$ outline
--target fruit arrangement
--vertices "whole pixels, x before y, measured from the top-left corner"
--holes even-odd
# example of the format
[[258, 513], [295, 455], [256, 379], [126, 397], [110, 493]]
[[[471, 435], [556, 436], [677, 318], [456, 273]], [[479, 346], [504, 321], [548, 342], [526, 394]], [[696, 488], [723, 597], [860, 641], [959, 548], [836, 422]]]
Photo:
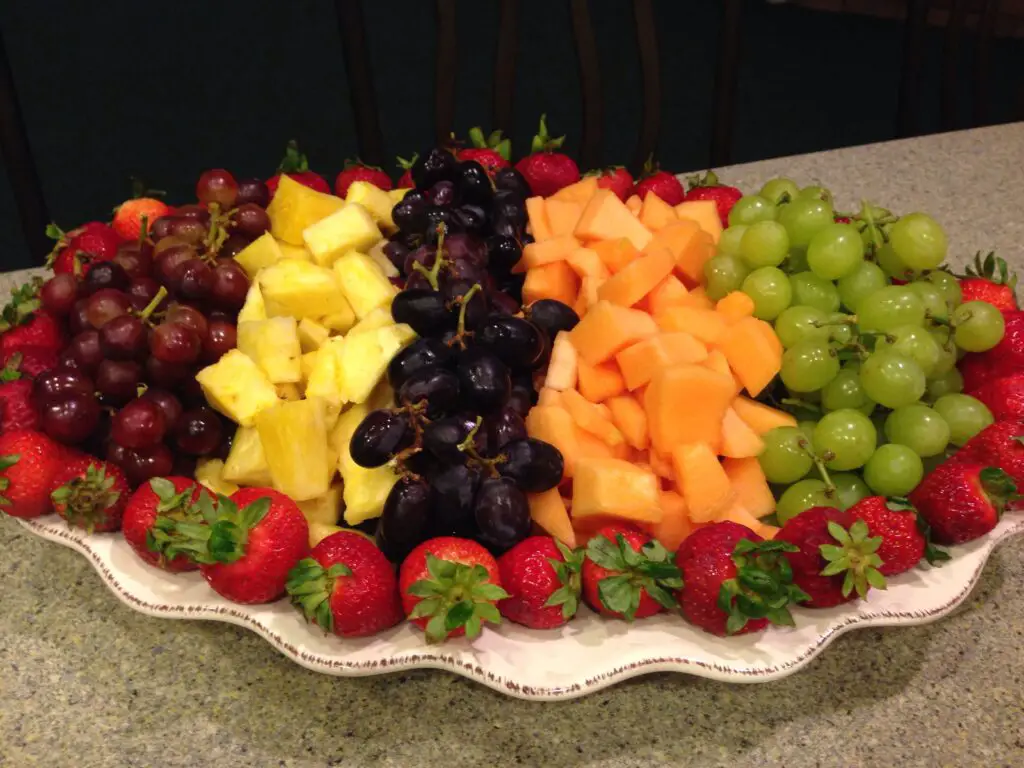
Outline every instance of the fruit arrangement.
[[944, 267], [948, 242], [940, 225], [924, 213], [899, 215], [865, 202], [855, 214], [836, 211], [829, 191], [778, 177], [747, 196], [708, 173], [684, 184], [649, 161], [639, 180], [617, 167], [582, 174], [542, 121], [529, 154], [513, 165], [508, 139], [473, 128], [468, 147], [455, 142], [404, 162], [397, 186], [381, 169], [348, 162], [331, 187], [292, 143], [273, 178], [239, 182], [223, 169], [201, 174], [195, 204], [171, 208], [153, 197], [126, 200], [110, 225], [94, 222], [57, 237], [52, 278], [19, 288], [3, 313], [0, 454], [0, 510], [25, 519], [55, 512], [88, 532], [120, 532], [144, 563], [171, 573], [197, 570], [218, 595], [248, 605], [288, 598], [308, 621], [340, 637], [368, 637], [408, 619], [432, 642], [479, 633], [503, 619], [547, 630], [572, 621], [582, 603], [605, 618], [633, 622], [668, 610], [712, 635], [735, 635], [794, 623], [794, 609], [830, 607], [863, 598], [891, 577], [950, 557], [936, 546], [961, 544], [991, 532], [1024, 481], [1024, 322], [1007, 265], [991, 253], [958, 277]]

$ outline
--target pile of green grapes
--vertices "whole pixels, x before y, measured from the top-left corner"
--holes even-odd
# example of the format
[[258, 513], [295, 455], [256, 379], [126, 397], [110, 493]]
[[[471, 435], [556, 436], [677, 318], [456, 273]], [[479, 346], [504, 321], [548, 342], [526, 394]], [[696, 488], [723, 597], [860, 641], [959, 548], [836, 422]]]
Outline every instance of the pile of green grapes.
[[857, 214], [836, 214], [830, 192], [819, 186], [801, 188], [787, 178], [767, 182], [758, 194], [743, 196], [732, 209], [715, 256], [705, 266], [708, 295], [715, 300], [740, 289], [754, 301], [756, 317], [772, 323], [784, 348], [779, 387], [767, 396], [772, 404], [796, 414], [799, 426], [779, 428], [767, 433], [760, 465], [778, 493], [777, 513], [780, 523], [812, 506], [847, 507], [868, 495], [905, 496], [918, 485], [927, 468], [944, 460], [951, 446], [960, 446], [993, 420], [983, 403], [961, 392], [964, 383], [955, 365], [960, 354], [992, 349], [1004, 334], [1004, 315], [988, 302], [963, 302], [958, 279], [940, 267], [946, 259], [948, 244], [943, 228], [927, 214], [911, 213], [900, 217], [865, 202]]

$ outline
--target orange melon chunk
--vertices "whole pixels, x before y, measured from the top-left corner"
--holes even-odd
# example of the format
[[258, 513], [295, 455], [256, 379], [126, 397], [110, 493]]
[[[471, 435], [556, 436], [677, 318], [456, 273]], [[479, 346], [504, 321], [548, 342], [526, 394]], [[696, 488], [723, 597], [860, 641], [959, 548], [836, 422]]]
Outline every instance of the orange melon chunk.
[[645, 298], [641, 307], [652, 315], [656, 315], [671, 307], [678, 306], [687, 296], [688, 290], [681, 280], [672, 273], [663, 279]]
[[713, 450], [705, 443], [679, 444], [672, 452], [673, 467], [676, 473], [676, 480], [688, 507], [691, 520], [695, 522], [709, 522], [716, 519], [721, 512], [733, 501], [734, 496], [729, 479]]
[[[682, 495], [674, 491], [662, 491], [659, 496], [662, 513], [662, 520], [650, 526], [650, 533], [656, 539], [667, 549], [674, 552], [693, 531], [694, 526], [689, 517], [689, 513], [685, 500]], [[649, 199], [655, 195], [648, 195]]]
[[615, 358], [628, 389], [634, 390], [648, 383], [658, 371], [675, 364], [700, 362], [708, 356], [707, 348], [698, 340], [688, 333], [664, 333], [636, 342], [618, 353]]
[[664, 249], [643, 255], [631, 262], [605, 281], [598, 290], [599, 298], [627, 308], [636, 304], [673, 271], [674, 263], [670, 252]]
[[660, 522], [662, 515], [659, 496], [659, 482], [654, 473], [618, 459], [583, 459], [578, 462], [573, 485], [572, 514], [574, 518], [599, 515], [643, 522]]
[[724, 315], [731, 323], [746, 317], [752, 316], [754, 309], [754, 304], [752, 299], [746, 294], [741, 291], [732, 291], [716, 303], [715, 310]]
[[635, 216], [639, 216], [642, 209], [642, 199], [636, 195], [630, 195], [625, 202], [627, 209]]
[[638, 249], [642, 249], [651, 241], [652, 233], [632, 215], [627, 207], [611, 190], [599, 189], [590, 200], [584, 210], [573, 233], [579, 238], [593, 240], [602, 240], [626, 238]]
[[732, 406], [736, 412], [753, 431], [760, 436], [775, 428], [785, 426], [797, 426], [797, 420], [793, 415], [741, 396], [736, 399]]
[[566, 506], [556, 488], [540, 493], [528, 494], [528, 499], [531, 518], [542, 529], [547, 533], [570, 548], [576, 548], [577, 540]]
[[546, 211], [551, 232], [554, 237], [572, 235], [583, 209], [584, 205], [576, 202], [558, 200], [553, 198], [546, 201]]
[[537, 407], [562, 407], [561, 392], [557, 390], [543, 385], [538, 393]]
[[[736, 377], [751, 396], [756, 396], [769, 384], [780, 369], [782, 360], [781, 349], [777, 349], [769, 342], [761, 326], [762, 321], [749, 317], [735, 322], [720, 341], [719, 346], [726, 357]], [[775, 336], [770, 327], [767, 329]]]
[[704, 266], [715, 254], [715, 245], [712, 239], [705, 232], [699, 232], [694, 237], [687, 248], [676, 256], [676, 269], [694, 284], [702, 283], [704, 279]]
[[622, 395], [609, 398], [606, 403], [611, 415], [612, 421], [624, 437], [627, 443], [632, 447], [639, 450], [645, 450], [649, 445], [650, 441], [646, 414], [643, 408], [635, 398], [627, 395]]
[[582, 359], [591, 365], [597, 365], [609, 359], [622, 349], [638, 340], [657, 334], [658, 328], [653, 319], [643, 312], [618, 306], [607, 301], [598, 301], [580, 321], [570, 333], [570, 340]]
[[727, 520], [745, 526], [761, 536], [763, 524], [747, 510], [740, 500], [734, 497], [732, 501], [719, 513], [719, 520]]
[[612, 274], [616, 273], [634, 260], [640, 252], [628, 239], [619, 238], [617, 239], [590, 243], [590, 249], [594, 251]]
[[742, 386], [735, 379], [727, 360], [722, 352], [717, 349], [711, 349], [708, 353], [707, 358], [701, 363], [706, 367], [729, 377], [733, 379], [735, 391], [738, 392]]
[[579, 242], [570, 234], [569, 235], [553, 236], [546, 240], [528, 244], [523, 248], [521, 260], [511, 270], [517, 274], [529, 269], [564, 260], [579, 247]]
[[666, 310], [654, 318], [662, 331], [671, 332], [685, 332], [690, 334], [706, 344], [713, 345], [719, 343], [729, 331], [730, 327], [724, 317], [713, 310], [688, 307], [674, 307]]
[[601, 277], [589, 275], [582, 278], [580, 293], [575, 306], [576, 311], [578, 316], [583, 317], [589, 310], [593, 306], [600, 300], [599, 293], [599, 289], [606, 279], [605, 277]]
[[613, 424], [611, 412], [607, 406], [590, 402], [575, 390], [570, 389], [562, 393], [563, 405], [578, 426], [613, 447], [622, 444], [625, 440], [622, 434]]
[[649, 463], [653, 471], [661, 478], [667, 481], [671, 484], [675, 484], [675, 473], [670, 456], [663, 455], [656, 450], [652, 448], [648, 454]]
[[593, 366], [579, 359], [577, 371], [578, 376], [577, 387], [581, 395], [591, 402], [596, 403], [602, 402], [625, 391], [626, 387], [624, 379], [617, 365], [612, 360]]
[[607, 443], [597, 436], [576, 426], [576, 427], [576, 437], [579, 448], [579, 453], [577, 461], [585, 459], [610, 459], [615, 458], [619, 459], [624, 458], [620, 455], [616, 455], [616, 450]]
[[544, 386], [561, 392], [576, 387], [578, 375], [578, 356], [575, 349], [572, 345], [567, 332], [561, 330], [556, 336], [553, 345], [544, 382]]
[[567, 255], [566, 260], [569, 265], [580, 278], [590, 276], [602, 278], [607, 278], [610, 273], [607, 267], [594, 250], [589, 248], [579, 248]]
[[573, 478], [575, 463], [580, 453], [580, 449], [575, 422], [566, 410], [557, 407], [537, 406], [529, 411], [526, 420], [528, 435], [551, 444], [561, 452], [564, 462], [564, 477]]
[[663, 369], [652, 379], [645, 394], [645, 405], [652, 442], [655, 448], [666, 455], [680, 444], [704, 442], [716, 451], [721, 443], [723, 418], [734, 397], [733, 379], [699, 365], [685, 364]]
[[707, 295], [703, 286], [695, 286], [685, 297], [681, 297], [678, 302], [678, 306], [710, 310], [714, 309], [715, 305]]
[[549, 200], [556, 200], [576, 203], [584, 206], [598, 189], [597, 178], [592, 176], [585, 176], [580, 181], [563, 188], [553, 195]]
[[547, 217], [545, 202], [543, 198], [538, 196], [526, 199], [526, 207], [530, 228], [534, 238], [537, 241], [545, 240], [553, 236], [551, 230]]
[[650, 230], [655, 232], [674, 222], [679, 220], [673, 208], [655, 194], [649, 192], [643, 200], [639, 216], [639, 221]]
[[666, 248], [672, 253], [674, 258], [678, 261], [680, 254], [684, 253], [690, 246], [691, 242], [698, 237], [701, 231], [699, 225], [689, 220], [673, 222], [656, 232], [645, 249], [651, 251]]
[[700, 225], [701, 229], [710, 236], [715, 244], [717, 244], [723, 230], [716, 202], [708, 200], [695, 200], [681, 203], [675, 207], [675, 212], [678, 218], [694, 221]]
[[565, 261], [556, 261], [528, 270], [522, 291], [524, 303], [528, 304], [541, 299], [555, 299], [572, 307], [575, 302], [579, 287], [579, 279]]
[[733, 408], [728, 408], [725, 414], [722, 426], [722, 444], [719, 452], [723, 456], [733, 458], [749, 458], [758, 456], [764, 450], [764, 444], [762, 440], [739, 416]]
[[761, 518], [771, 513], [775, 508], [775, 500], [758, 460], [752, 458], [725, 458], [722, 462], [723, 467], [730, 480], [733, 489], [739, 502], [756, 518]]

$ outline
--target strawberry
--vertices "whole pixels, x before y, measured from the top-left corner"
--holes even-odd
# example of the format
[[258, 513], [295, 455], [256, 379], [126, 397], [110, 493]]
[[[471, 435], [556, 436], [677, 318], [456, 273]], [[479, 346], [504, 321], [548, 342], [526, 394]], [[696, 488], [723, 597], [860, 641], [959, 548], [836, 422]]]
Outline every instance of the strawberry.
[[563, 153], [552, 151], [563, 146], [565, 137], [552, 138], [548, 133], [546, 122], [546, 115], [541, 115], [539, 133], [534, 136], [531, 147], [531, 154], [519, 161], [515, 167], [527, 181], [533, 194], [538, 196], [547, 197], [580, 179], [579, 167], [572, 159]]
[[286, 588], [293, 604], [300, 609], [308, 621], [312, 621], [326, 631], [342, 637], [363, 637], [372, 635], [396, 625], [403, 617], [394, 568], [377, 546], [363, 535], [349, 531], [339, 531], [321, 540], [307, 557], [299, 561], [289, 573]]
[[0, 338], [0, 354], [5, 355], [31, 347], [34, 355], [45, 352], [56, 354], [61, 350], [65, 342], [64, 332], [59, 320], [44, 310], [37, 310], [17, 321], [11, 326], [7, 326], [7, 312], [5, 307], [4, 319], [0, 324], [0, 330], [6, 329]]
[[0, 399], [3, 405], [0, 415], [0, 432], [7, 432], [15, 430], [39, 430], [39, 416], [32, 399], [33, 383], [30, 378], [24, 378], [20, 369], [20, 353], [14, 352], [0, 373]]
[[592, 175], [597, 177], [597, 184], [599, 188], [610, 189], [624, 202], [634, 191], [634, 179], [628, 170], [622, 166], [610, 166], [604, 169], [588, 172], [588, 176]]
[[291, 140], [287, 145], [285, 154], [278, 168], [278, 173], [265, 182], [272, 198], [275, 193], [282, 173], [285, 174], [297, 182], [322, 193], [330, 193], [330, 187], [325, 179], [320, 175], [310, 170], [308, 160], [305, 154], [299, 152], [297, 141]]
[[981, 300], [992, 304], [1003, 311], [1010, 311], [1018, 309], [1015, 291], [1017, 276], [1009, 271], [1006, 261], [997, 257], [994, 252], [989, 252], [983, 260], [979, 251], [975, 256], [973, 265], [966, 268], [966, 275], [959, 281], [964, 302]]
[[713, 171], [709, 171], [702, 176], [695, 176], [688, 179], [689, 189], [684, 200], [713, 200], [716, 204], [723, 228], [727, 227], [729, 213], [736, 202], [742, 197], [742, 193], [738, 188], [720, 184], [717, 176]]
[[60, 447], [44, 434], [30, 430], [17, 430], [0, 434], [0, 510], [14, 517], [35, 518], [50, 512], [49, 494], [53, 480], [64, 454]]
[[459, 149], [456, 153], [456, 158], [461, 161], [474, 160], [480, 164], [492, 179], [499, 169], [510, 167], [511, 144], [509, 139], [503, 137], [502, 130], [495, 131], [485, 138], [482, 130], [479, 126], [469, 130], [469, 137], [473, 147]]
[[866, 521], [854, 519], [849, 512], [827, 507], [813, 507], [789, 519], [775, 536], [775, 541], [788, 542], [796, 547], [796, 551], [788, 551], [785, 555], [792, 569], [794, 583], [810, 597], [804, 606], [816, 608], [832, 607], [866, 595], [870, 588], [885, 589], [885, 580], [879, 569], [883, 562], [876, 552], [883, 542], [880, 537], [869, 537]]
[[1005, 324], [1004, 336], [996, 346], [984, 352], [967, 354], [959, 361], [958, 367], [964, 379], [964, 392], [971, 394], [989, 382], [1004, 376], [1016, 374], [1024, 369], [1024, 311], [1010, 310], [1003, 312]]
[[125, 201], [116, 210], [112, 225], [117, 234], [126, 241], [138, 241], [145, 236], [153, 222], [162, 217], [170, 214], [172, 210], [166, 203], [154, 197], [137, 197]]
[[498, 564], [488, 551], [478, 543], [464, 538], [445, 536], [427, 540], [414, 548], [400, 565], [399, 584], [403, 610], [410, 620], [425, 631], [428, 642], [441, 642], [448, 638], [465, 635], [471, 639], [479, 635], [485, 622], [500, 624], [501, 616], [496, 604], [509, 595], [502, 587]]
[[989, 382], [972, 392], [972, 395], [987, 406], [996, 420], [1024, 418], [1024, 372], [1002, 377]]
[[990, 425], [969, 440], [955, 456], [957, 460], [971, 461], [987, 466], [998, 467], [1009, 475], [1018, 488], [1024, 487], [1024, 424], [1016, 419], [1003, 419]]
[[5, 367], [13, 366], [23, 375], [33, 379], [44, 373], [54, 369], [59, 365], [59, 359], [57, 353], [51, 349], [29, 345], [0, 352], [0, 365]]
[[577, 611], [581, 589], [582, 550], [571, 550], [561, 542], [546, 536], [530, 536], [514, 546], [498, 559], [501, 582], [510, 596], [497, 604], [501, 614], [512, 621], [536, 629], [555, 628], [568, 622]]
[[924, 556], [931, 565], [949, 559], [949, 555], [930, 543], [930, 526], [905, 499], [886, 499], [880, 495], [862, 499], [850, 507], [848, 511], [853, 518], [862, 520], [867, 524], [869, 535], [879, 537], [883, 540], [877, 552], [883, 563], [877, 568], [882, 575], [889, 576], [905, 572], [916, 566]]
[[853, 219], [849, 216], [837, 214], [834, 215], [834, 223], [851, 223]]
[[346, 160], [342, 170], [337, 176], [334, 183], [335, 195], [344, 198], [350, 185], [356, 181], [366, 181], [385, 191], [392, 189], [392, 179], [379, 167], [367, 165], [358, 160]]
[[640, 177], [635, 186], [634, 193], [642, 199], [646, 197], [648, 193], [653, 193], [669, 205], [674, 206], [683, 202], [686, 197], [686, 193], [682, 185], [675, 176], [665, 171], [661, 171], [651, 155], [646, 162]]
[[90, 533], [112, 531], [120, 529], [123, 513], [131, 492], [123, 472], [115, 465], [83, 454], [66, 461], [55, 474], [50, 495], [55, 511], [71, 525], [85, 529]]
[[214, 591], [231, 601], [244, 604], [269, 603], [285, 594], [289, 571], [309, 553], [307, 521], [300, 509], [288, 496], [268, 488], [241, 488], [229, 497], [221, 496], [214, 502], [208, 494], [201, 493], [196, 503], [202, 513], [204, 523], [177, 521], [170, 525], [160, 523], [172, 537], [181, 536], [164, 548], [164, 556], [172, 558], [182, 552], [199, 564], [201, 573]]
[[683, 583], [673, 557], [661, 544], [645, 534], [625, 526], [613, 525], [600, 529], [588, 543], [582, 573], [582, 585], [584, 598], [590, 607], [604, 615], [629, 621], [654, 615], [664, 609], [675, 609], [676, 603], [671, 591], [682, 588]]
[[795, 624], [788, 606], [809, 598], [794, 583], [782, 553], [797, 549], [786, 542], [766, 541], [747, 527], [730, 521], [724, 521], [711, 524], [698, 530], [686, 538], [676, 554], [676, 562], [682, 573], [683, 587], [678, 593], [678, 600], [684, 616], [692, 623], [712, 634], [723, 636], [761, 631], [770, 623], [789, 626]]
[[180, 572], [197, 570], [199, 566], [182, 553], [168, 559], [164, 553], [171, 544], [177, 540], [173, 526], [178, 522], [202, 523], [203, 519], [199, 509], [195, 504], [200, 489], [192, 478], [176, 476], [162, 478], [154, 478], [139, 486], [128, 500], [122, 518], [122, 532], [126, 540], [139, 557], [146, 563], [170, 572]]
[[122, 239], [110, 225], [102, 222], [89, 222], [65, 234], [54, 222], [46, 227], [46, 235], [57, 242], [48, 256], [45, 266], [52, 268], [55, 273], [68, 273], [85, 276], [93, 263], [112, 260], [116, 255]]
[[412, 167], [417, 161], [419, 157], [418, 153], [414, 153], [411, 159], [407, 159], [399, 157], [397, 159], [398, 166], [404, 171], [395, 186], [398, 189], [415, 189], [415, 183], [412, 178]]
[[936, 541], [945, 544], [959, 544], [975, 539], [994, 529], [1006, 505], [1017, 498], [1016, 486], [1011, 477], [1001, 469], [984, 464], [971, 458], [956, 458], [946, 461], [931, 472], [910, 495], [910, 500], [929, 525]]

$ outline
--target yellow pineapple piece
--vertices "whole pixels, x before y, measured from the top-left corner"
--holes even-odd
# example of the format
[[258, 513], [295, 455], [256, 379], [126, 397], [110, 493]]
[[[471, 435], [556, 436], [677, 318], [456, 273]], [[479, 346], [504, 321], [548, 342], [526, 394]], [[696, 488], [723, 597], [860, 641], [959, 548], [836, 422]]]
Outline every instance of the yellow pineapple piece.
[[341, 364], [342, 378], [341, 396], [342, 400], [358, 403], [365, 402], [386, 371], [387, 366], [393, 357], [415, 338], [415, 334], [407, 324], [396, 324], [346, 338], [346, 343], [342, 351]]
[[392, 210], [395, 204], [387, 191], [382, 190], [369, 182], [363, 181], [355, 181], [349, 187], [345, 199], [349, 203], [358, 203], [366, 209], [381, 230], [389, 233], [397, 230], [392, 217]]
[[262, 269], [272, 265], [284, 258], [281, 248], [271, 233], [265, 232], [235, 255], [234, 260], [242, 266], [250, 280], [255, 280], [258, 272]]
[[245, 301], [238, 315], [238, 322], [261, 320], [267, 319], [266, 306], [258, 282], [253, 279], [247, 292]]
[[382, 240], [367, 251], [367, 255], [379, 268], [386, 278], [399, 277], [399, 271], [385, 254], [383, 249], [388, 241]]
[[320, 543], [324, 539], [333, 534], [346, 529], [334, 524], [309, 523], [309, 545], [311, 549]]
[[343, 501], [343, 491], [341, 482], [333, 482], [324, 494], [311, 499], [297, 502], [297, 504], [310, 525], [317, 524], [335, 526], [341, 517]]
[[317, 350], [326, 341], [329, 336], [329, 331], [325, 326], [310, 318], [303, 318], [299, 321], [297, 330], [299, 338], [300, 346], [304, 354]]
[[195, 475], [195, 480], [214, 493], [229, 496], [240, 488], [239, 486], [223, 478], [224, 463], [222, 460], [205, 458], [198, 461], [196, 466]]
[[300, 369], [302, 378], [302, 382], [304, 389], [308, 384], [308, 380], [311, 372], [312, 372], [315, 360], [317, 355], [317, 351], [312, 351], [303, 354], [300, 359]]
[[357, 404], [341, 414], [337, 424], [331, 434], [331, 441], [338, 453], [338, 468], [343, 480], [344, 520], [348, 525], [356, 525], [366, 520], [381, 516], [387, 495], [399, 477], [389, 465], [370, 469], [359, 466], [352, 459], [349, 449], [349, 444], [353, 433], [370, 409], [367, 404]]
[[218, 362], [204, 368], [196, 374], [196, 380], [200, 385], [209, 404], [224, 415], [243, 426], [252, 426], [257, 413], [278, 403], [278, 398], [273, 385], [259, 366], [249, 357], [238, 349], [232, 349], [223, 355]]
[[303, 390], [297, 383], [281, 383], [275, 385], [275, 389], [280, 399], [292, 401], [303, 399]]
[[239, 485], [259, 487], [269, 487], [272, 481], [264, 451], [257, 430], [253, 427], [239, 427], [235, 434], [229, 454], [224, 464], [222, 475], [225, 480]]
[[295, 259], [283, 259], [277, 263], [262, 270], [258, 279], [264, 300], [275, 307], [275, 314], [286, 314], [296, 318], [314, 318], [347, 311], [351, 314], [351, 309], [335, 273], [331, 270], [306, 261]]
[[328, 420], [332, 423], [339, 413], [343, 404], [348, 401], [342, 395], [343, 380], [342, 367], [343, 352], [346, 342], [343, 337], [330, 337], [315, 354], [306, 384], [305, 393], [306, 397], [318, 397], [323, 399], [328, 412]]
[[383, 409], [392, 407], [395, 403], [395, 393], [391, 385], [385, 375], [374, 388], [370, 396], [366, 402], [371, 410]]
[[296, 246], [304, 245], [303, 231], [315, 223], [329, 216], [344, 207], [345, 203], [341, 198], [316, 191], [297, 182], [286, 175], [282, 175], [276, 192], [266, 210], [271, 220], [271, 232], [275, 238]]
[[308, 226], [302, 233], [305, 244], [317, 264], [329, 267], [341, 256], [350, 251], [368, 249], [382, 239], [382, 234], [368, 211], [363, 206], [356, 203], [346, 203], [342, 208]]
[[410, 188], [397, 188], [388, 191], [388, 194], [392, 201], [392, 206], [402, 201], [407, 194], [413, 190]]
[[323, 316], [320, 319], [321, 324], [328, 328], [331, 333], [343, 334], [347, 334], [356, 322], [356, 315], [349, 306], [345, 311]]
[[278, 245], [282, 253], [284, 258], [296, 259], [309, 262], [313, 261], [312, 255], [304, 245], [296, 245], [278, 240]]
[[338, 278], [343, 290], [357, 317], [361, 319], [377, 308], [389, 306], [397, 290], [384, 275], [378, 266], [366, 254], [353, 251], [346, 254], [337, 260], [334, 265], [334, 271]]
[[389, 308], [381, 307], [369, 313], [355, 324], [347, 333], [349, 336], [379, 329], [394, 324]]
[[327, 492], [335, 469], [328, 466], [327, 442], [328, 434], [324, 403], [320, 398], [313, 397], [305, 400], [281, 403], [256, 415], [255, 424], [267, 461], [274, 488], [297, 501], [310, 500]]
[[301, 381], [301, 368], [300, 364], [301, 352], [295, 318], [288, 316], [273, 317], [260, 321], [246, 321], [237, 325], [237, 348], [254, 360], [265, 373], [269, 381], [276, 384], [283, 383], [295, 383]]

